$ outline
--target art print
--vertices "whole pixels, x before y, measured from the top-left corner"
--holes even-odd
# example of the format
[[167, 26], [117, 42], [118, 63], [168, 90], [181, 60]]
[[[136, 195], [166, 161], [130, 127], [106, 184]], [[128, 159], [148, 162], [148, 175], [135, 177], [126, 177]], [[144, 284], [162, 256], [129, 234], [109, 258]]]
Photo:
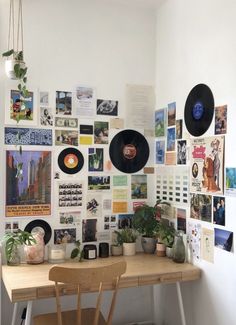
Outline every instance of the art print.
[[131, 198], [134, 199], [147, 199], [147, 175], [131, 175]]
[[72, 92], [66, 91], [56, 91], [56, 114], [61, 115], [71, 115], [72, 113]]
[[94, 122], [94, 143], [97, 144], [108, 144], [109, 138], [108, 140], [109, 132], [109, 124], [108, 122], [100, 121], [101, 122], [98, 121]]
[[94, 115], [95, 105], [95, 92], [94, 88], [90, 87], [82, 86], [78, 86], [76, 89], [75, 103], [76, 107], [76, 114], [80, 116], [90, 116], [90, 117]]
[[52, 146], [52, 130], [46, 129], [21, 128], [11, 128], [5, 127], [5, 144], [8, 145], [39, 145]]
[[59, 220], [61, 225], [76, 225], [76, 226], [80, 225], [81, 219], [81, 211], [70, 211], [68, 212], [59, 212]]
[[156, 141], [156, 164], [164, 164], [165, 162], [165, 140], [159, 140], [161, 141]]
[[[20, 155], [20, 151], [8, 150], [6, 152], [6, 216], [9, 217], [34, 216], [42, 216], [51, 214], [51, 151], [23, 151]], [[18, 169], [19, 164], [22, 164], [22, 169]]]
[[181, 119], [177, 120], [176, 121], [176, 139], [182, 139], [182, 128], [183, 120]]
[[176, 121], [176, 103], [174, 102], [169, 104], [168, 105], [168, 127], [171, 126], [175, 125]]
[[215, 245], [216, 247], [229, 252], [231, 251], [233, 243], [233, 232], [221, 229], [216, 228], [214, 229], [215, 235]]
[[215, 134], [226, 134], [227, 132], [227, 105], [222, 106], [216, 107], [215, 108]]
[[191, 209], [190, 210], [190, 217], [194, 219], [197, 219], [208, 222], [211, 222], [212, 216], [212, 197], [211, 195], [197, 194], [191, 194], [191, 198], [190, 205]]
[[167, 131], [167, 149], [165, 150], [170, 151], [175, 151], [175, 127], [170, 127], [172, 128], [168, 128]]
[[213, 199], [213, 220], [214, 224], [221, 225], [221, 226], [225, 226], [225, 197], [214, 196]]
[[73, 146], [78, 146], [78, 131], [74, 130], [55, 130], [55, 145], [62, 146], [72, 145]]
[[82, 222], [82, 241], [83, 243], [88, 242], [92, 242], [97, 241], [97, 219], [84, 219]]
[[217, 137], [199, 138], [191, 140], [190, 157], [191, 178], [190, 181], [190, 191], [195, 192], [208, 192], [212, 193], [223, 194], [224, 188], [224, 136], [219, 136]]
[[165, 135], [165, 113], [166, 109], [160, 109], [155, 111], [155, 137], [164, 137]]
[[212, 229], [202, 228], [201, 245], [201, 251], [202, 259], [203, 259], [211, 263], [215, 262], [214, 261], [214, 232]]
[[103, 148], [88, 148], [88, 171], [91, 172], [99, 172], [103, 171], [103, 164], [104, 160], [103, 155]]
[[181, 140], [177, 141], [177, 164], [180, 165], [186, 165], [187, 159], [187, 144], [186, 140]]
[[40, 125], [43, 126], [53, 126], [53, 118], [52, 109], [49, 107], [40, 107]]
[[87, 204], [86, 202], [87, 217], [101, 217], [102, 209], [102, 198], [101, 194], [97, 193], [91, 194], [91, 193], [87, 195]]
[[109, 190], [110, 188], [110, 176], [88, 176], [88, 189], [91, 190]]
[[190, 251], [191, 256], [190, 257], [191, 261], [194, 260], [200, 260], [201, 254], [201, 224], [188, 222], [188, 226], [187, 231], [188, 238]]
[[231, 168], [227, 167], [226, 170], [226, 194], [229, 195], [236, 196], [236, 168]]
[[54, 232], [54, 244], [64, 244], [75, 243], [76, 239], [76, 229], [74, 228], [69, 228], [67, 229], [55, 229]]
[[113, 100], [109, 100], [97, 99], [97, 115], [115, 116], [119, 115], [118, 114], [118, 101]]
[[118, 217], [118, 229], [121, 229], [132, 228], [132, 222], [133, 214], [119, 214]]

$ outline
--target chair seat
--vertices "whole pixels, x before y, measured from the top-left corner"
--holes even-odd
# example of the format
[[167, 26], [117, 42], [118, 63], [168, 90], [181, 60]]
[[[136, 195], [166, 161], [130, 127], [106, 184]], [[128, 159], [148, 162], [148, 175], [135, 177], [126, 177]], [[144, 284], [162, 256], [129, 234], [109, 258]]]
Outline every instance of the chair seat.
[[[57, 313], [50, 313], [48, 314], [44, 314], [35, 316], [33, 319], [33, 324], [36, 325], [58, 325], [57, 318]], [[92, 325], [93, 323], [96, 309], [94, 308], [89, 308], [87, 309], [83, 309], [81, 310], [82, 316], [82, 325]], [[66, 311], [62, 312], [62, 319], [63, 325], [76, 325], [76, 316], [77, 310], [74, 310], [70, 311]], [[100, 311], [98, 325], [106, 325], [106, 322], [103, 316]]]

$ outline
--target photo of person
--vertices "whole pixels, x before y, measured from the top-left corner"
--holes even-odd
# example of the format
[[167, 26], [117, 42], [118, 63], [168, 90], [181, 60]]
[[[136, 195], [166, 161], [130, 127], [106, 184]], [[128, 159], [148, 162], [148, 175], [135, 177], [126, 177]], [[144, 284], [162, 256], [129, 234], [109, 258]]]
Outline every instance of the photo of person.
[[53, 126], [53, 116], [51, 112], [51, 108], [40, 107], [40, 125], [45, 126]]
[[132, 193], [131, 198], [134, 199], [146, 199], [147, 197], [147, 175], [132, 175], [131, 178], [131, 191]]
[[108, 144], [109, 128], [109, 123], [107, 122], [94, 122], [94, 143], [97, 144]]
[[218, 197], [213, 197], [213, 222], [216, 224], [220, 225], [225, 226], [225, 199], [224, 197], [220, 197], [216, 196]]
[[54, 232], [54, 244], [61, 244], [74, 243], [76, 240], [76, 229], [74, 228], [70, 228], [72, 229], [55, 229]]
[[78, 131], [60, 130], [55, 130], [55, 145], [59, 145], [63, 146], [68, 145], [78, 146]]
[[118, 229], [132, 228], [132, 220], [133, 214], [122, 214], [118, 215]]

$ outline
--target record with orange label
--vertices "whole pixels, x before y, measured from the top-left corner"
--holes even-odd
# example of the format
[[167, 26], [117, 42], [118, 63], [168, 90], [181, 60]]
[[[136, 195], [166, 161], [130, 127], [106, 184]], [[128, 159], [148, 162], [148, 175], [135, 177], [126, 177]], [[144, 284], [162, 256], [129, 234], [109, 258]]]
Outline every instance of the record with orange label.
[[64, 173], [69, 174], [75, 174], [80, 171], [83, 167], [84, 163], [84, 158], [82, 154], [78, 149], [74, 148], [67, 148], [63, 150], [62, 150], [58, 157], [58, 164], [60, 168]]
[[147, 141], [144, 136], [140, 133], [134, 130], [128, 129], [129, 130], [124, 130], [118, 133], [112, 140], [110, 144], [109, 150], [110, 158], [114, 166], [119, 170], [125, 173], [134, 173], [138, 171], [144, 167], [148, 160], [149, 156], [149, 146]]

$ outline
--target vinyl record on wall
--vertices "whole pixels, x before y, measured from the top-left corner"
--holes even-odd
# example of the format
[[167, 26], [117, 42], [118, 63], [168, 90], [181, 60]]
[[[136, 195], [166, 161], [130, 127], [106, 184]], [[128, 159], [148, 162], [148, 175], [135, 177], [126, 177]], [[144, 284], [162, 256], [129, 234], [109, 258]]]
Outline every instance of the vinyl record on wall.
[[147, 141], [143, 135], [135, 130], [128, 129], [122, 131], [115, 135], [110, 144], [109, 150], [110, 158], [114, 166], [119, 170], [125, 173], [134, 173], [138, 171], [144, 167], [148, 160], [149, 156], [149, 146]]
[[49, 242], [52, 234], [52, 231], [50, 225], [45, 221], [40, 219], [36, 219], [28, 223], [25, 228], [24, 231], [31, 233], [38, 230], [36, 229], [38, 228], [44, 232], [44, 239], [45, 245]]
[[186, 127], [189, 133], [194, 136], [200, 136], [204, 134], [208, 129], [212, 121], [214, 112], [214, 98], [211, 89], [207, 85], [203, 84], [198, 84], [191, 90], [187, 98], [185, 105], [184, 117], [185, 121]]
[[84, 158], [82, 154], [78, 149], [74, 148], [67, 148], [63, 150], [62, 150], [58, 157], [58, 164], [60, 168], [64, 173], [69, 174], [75, 174], [80, 171], [83, 167], [84, 163]]

